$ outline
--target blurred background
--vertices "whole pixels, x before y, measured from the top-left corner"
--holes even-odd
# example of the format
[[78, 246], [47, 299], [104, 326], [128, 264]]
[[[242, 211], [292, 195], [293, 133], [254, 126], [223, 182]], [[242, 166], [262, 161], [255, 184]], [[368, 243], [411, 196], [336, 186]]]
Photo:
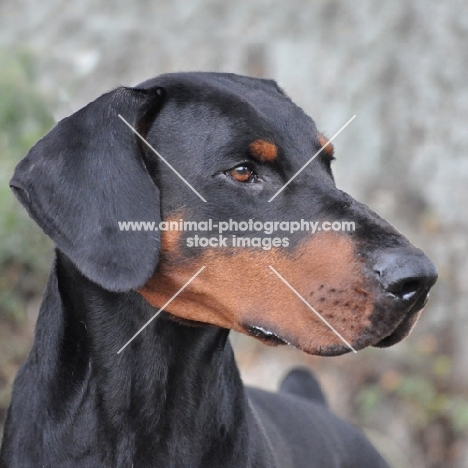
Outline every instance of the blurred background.
[[116, 85], [133, 85], [163, 72], [195, 70], [232, 72], [275, 79], [330, 138], [354, 113], [358, 117], [334, 142], [337, 158], [334, 169], [338, 186], [372, 207], [429, 254], [439, 268], [440, 277], [418, 327], [406, 341], [386, 350], [366, 349], [355, 355], [318, 359], [288, 348], [268, 348], [251, 339], [236, 334], [233, 339], [242, 373], [246, 382], [274, 390], [288, 368], [298, 363], [315, 369], [336, 412], [361, 426], [395, 467], [468, 468], [468, 79], [468, 3], [463, 0], [350, 1], [340, 0], [239, 0], [235, 3], [221, 0], [130, 1], [86, 0], [79, 2], [16, 0], [1, 0], [0, 5], [0, 433], [15, 373], [31, 347], [33, 328], [52, 255], [52, 246], [12, 196], [7, 183], [15, 165], [31, 146], [59, 120]]

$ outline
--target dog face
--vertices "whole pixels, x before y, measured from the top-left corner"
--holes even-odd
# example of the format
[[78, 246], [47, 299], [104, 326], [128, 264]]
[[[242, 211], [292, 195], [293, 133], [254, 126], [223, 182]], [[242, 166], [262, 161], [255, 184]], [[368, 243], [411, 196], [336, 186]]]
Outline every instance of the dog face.
[[[179, 293], [164, 310], [181, 320], [233, 329], [256, 337], [268, 344], [289, 343], [311, 354], [334, 355], [371, 345], [386, 346], [396, 343], [409, 333], [428, 297], [437, 275], [434, 265], [402, 235], [366, 207], [336, 188], [332, 173], [333, 148], [315, 126], [314, 122], [282, 92], [274, 82], [232, 75], [193, 73], [160, 76], [133, 89], [121, 89], [106, 95], [62, 122], [34, 147], [18, 167], [11, 185], [36, 221], [85, 275], [106, 289], [120, 291], [135, 289], [156, 308], [162, 308], [203, 265], [205, 270]], [[193, 222], [196, 229], [186, 230], [122, 232], [118, 228], [118, 221]], [[120, 113], [166, 161], [164, 161], [117, 118]], [[315, 226], [315, 234], [306, 229], [293, 232], [280, 229], [302, 221]], [[355, 228], [351, 233], [324, 229], [352, 222]], [[199, 227], [209, 222], [219, 230], [208, 233]], [[195, 246], [196, 236], [207, 239], [206, 246]], [[253, 223], [270, 229], [256, 230]], [[250, 229], [238, 230], [250, 222]]]

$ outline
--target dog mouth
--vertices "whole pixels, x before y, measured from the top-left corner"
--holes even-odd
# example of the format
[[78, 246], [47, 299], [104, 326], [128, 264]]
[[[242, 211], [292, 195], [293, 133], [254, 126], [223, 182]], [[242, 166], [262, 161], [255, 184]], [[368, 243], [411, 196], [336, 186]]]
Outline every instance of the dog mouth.
[[372, 346], [379, 348], [384, 348], [392, 346], [401, 341], [410, 334], [418, 319], [429, 299], [429, 293], [421, 297], [411, 308], [404, 318], [395, 326], [391, 332]]
[[245, 328], [249, 335], [256, 338], [262, 342], [267, 345], [273, 346], [284, 345], [290, 345], [292, 344], [280, 337], [274, 332], [259, 326], [255, 326], [247, 325]]
[[[429, 294], [425, 294], [419, 298], [403, 317], [400, 321], [393, 325], [386, 335], [380, 336], [377, 342], [366, 342], [355, 343], [356, 349], [362, 349], [366, 347], [371, 346], [378, 348], [386, 348], [392, 346], [401, 341], [410, 334], [426, 304], [429, 298]], [[343, 344], [336, 344], [315, 349], [305, 349], [297, 343], [292, 343], [276, 332], [271, 330], [271, 328], [262, 326], [249, 324], [244, 324], [244, 331], [249, 335], [257, 339], [266, 345], [273, 346], [286, 345], [298, 348], [309, 354], [316, 354], [326, 356], [334, 356], [344, 354], [350, 351], [350, 347]]]

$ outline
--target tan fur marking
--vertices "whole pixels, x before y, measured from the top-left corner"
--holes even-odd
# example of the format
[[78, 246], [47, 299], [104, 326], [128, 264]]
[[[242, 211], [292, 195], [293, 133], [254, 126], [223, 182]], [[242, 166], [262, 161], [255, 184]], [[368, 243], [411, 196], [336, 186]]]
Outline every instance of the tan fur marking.
[[[267, 252], [250, 249], [227, 250], [207, 249], [194, 260], [189, 261], [171, 260], [172, 254], [162, 252], [161, 261], [154, 275], [138, 292], [154, 307], [159, 308], [204, 264], [207, 268], [168, 306], [167, 311], [180, 318], [214, 325], [246, 333], [245, 325], [257, 326], [273, 332], [286, 341], [311, 354], [319, 354], [328, 347], [342, 344], [341, 340], [304, 304], [295, 295], [268, 267], [272, 265], [320, 314], [334, 313], [333, 326], [350, 343], [356, 342], [370, 323], [369, 318], [372, 313], [375, 299], [362, 282], [362, 266], [355, 256], [353, 245], [346, 237], [333, 233], [322, 233], [299, 246], [293, 252], [278, 249]], [[355, 294], [360, 290], [364, 294]]]
[[254, 158], [262, 162], [268, 161], [269, 162], [273, 161], [277, 158], [278, 150], [277, 146], [273, 143], [263, 140], [259, 139], [251, 143], [249, 147], [251, 153]]
[[318, 140], [321, 147], [324, 147], [324, 152], [331, 158], [333, 158], [334, 152], [334, 148], [331, 143], [328, 143], [328, 139], [323, 135], [320, 132], [318, 135]]

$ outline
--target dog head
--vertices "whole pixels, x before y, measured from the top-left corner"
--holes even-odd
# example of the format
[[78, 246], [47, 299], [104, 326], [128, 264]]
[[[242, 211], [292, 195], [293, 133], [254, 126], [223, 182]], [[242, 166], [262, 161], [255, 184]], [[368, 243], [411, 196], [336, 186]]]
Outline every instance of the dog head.
[[[60, 123], [34, 146], [18, 166], [10, 185], [32, 217], [85, 276], [105, 289], [118, 292], [136, 289], [153, 307], [162, 308], [179, 320], [233, 329], [256, 337], [269, 344], [289, 343], [311, 354], [333, 355], [370, 346], [390, 346], [408, 334], [425, 304], [438, 273], [428, 258], [388, 223], [336, 187], [331, 170], [333, 145], [318, 131], [314, 122], [271, 81], [226, 74], [187, 73], [160, 76], [133, 88], [120, 88], [104, 95]], [[137, 225], [122, 224], [132, 221], [150, 223]], [[186, 284], [203, 267], [203, 272]]]

